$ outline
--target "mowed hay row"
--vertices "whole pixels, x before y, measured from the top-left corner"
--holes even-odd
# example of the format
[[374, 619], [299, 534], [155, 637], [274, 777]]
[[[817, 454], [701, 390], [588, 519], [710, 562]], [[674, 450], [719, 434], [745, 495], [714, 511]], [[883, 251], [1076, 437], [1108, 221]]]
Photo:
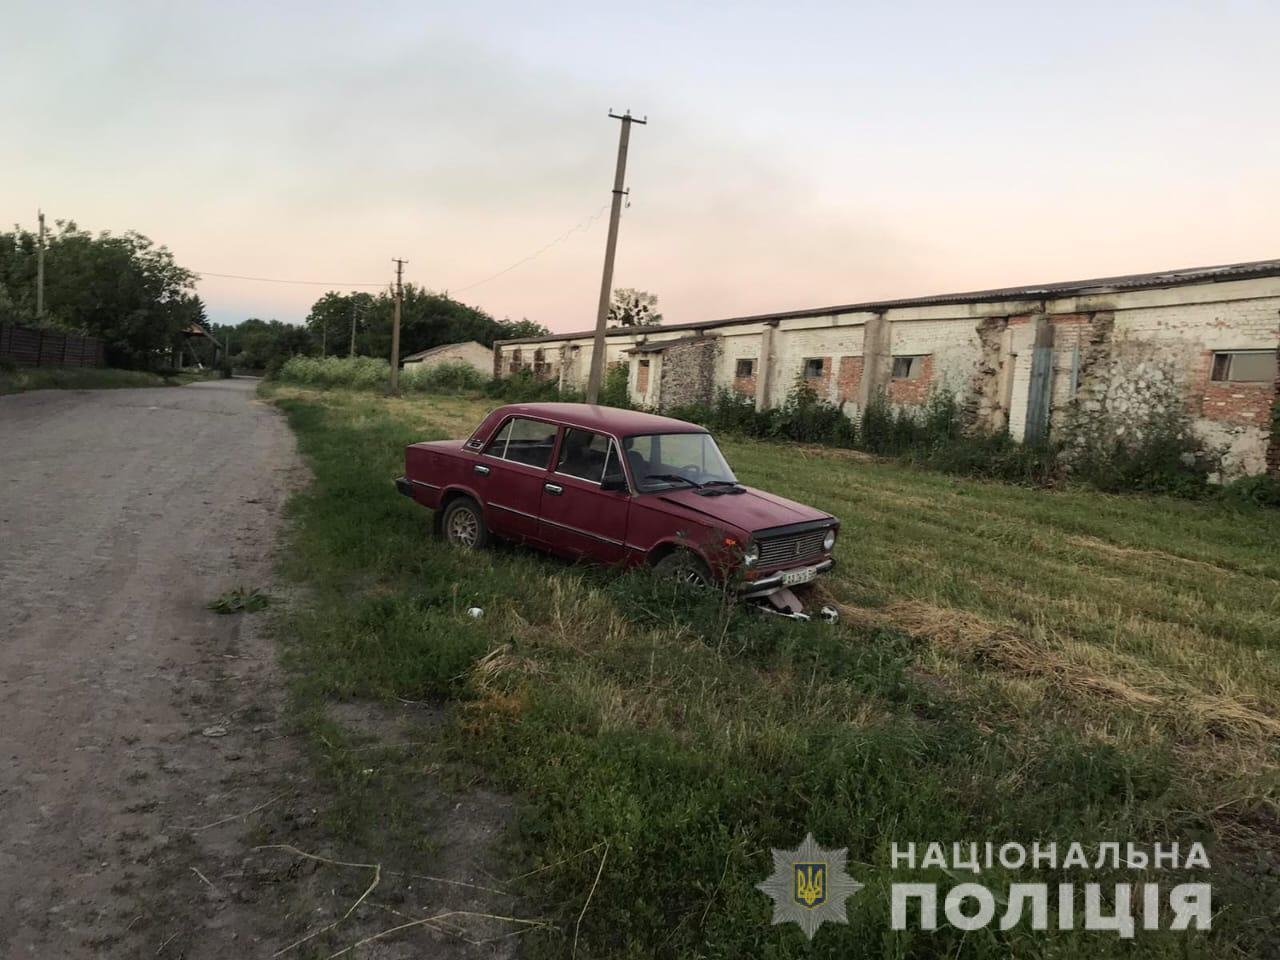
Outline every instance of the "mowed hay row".
[[1124, 673], [1144, 677], [1140, 685], [1116, 676], [1107, 676], [1048, 647], [1029, 640], [1010, 626], [995, 624], [968, 611], [941, 607], [915, 600], [900, 601], [875, 609], [849, 606], [825, 594], [822, 601], [834, 604], [848, 622], [861, 626], [895, 628], [938, 645], [961, 656], [981, 659], [1021, 674], [1046, 677], [1081, 694], [1109, 699], [1135, 708], [1154, 712], [1187, 711], [1208, 729], [1221, 736], [1271, 739], [1280, 738], [1280, 720], [1228, 697], [1206, 696], [1167, 676], [1127, 660]]
[[[1125, 546], [1109, 542], [1096, 537], [1084, 535], [1068, 535], [1065, 539], [1069, 543], [1087, 550], [1126, 560], [1136, 561], [1144, 566], [1171, 564], [1187, 566], [1213, 576], [1222, 577], [1241, 576], [1250, 577], [1256, 575], [1219, 564], [1154, 549]], [[1267, 577], [1261, 578], [1280, 588], [1280, 582]]]

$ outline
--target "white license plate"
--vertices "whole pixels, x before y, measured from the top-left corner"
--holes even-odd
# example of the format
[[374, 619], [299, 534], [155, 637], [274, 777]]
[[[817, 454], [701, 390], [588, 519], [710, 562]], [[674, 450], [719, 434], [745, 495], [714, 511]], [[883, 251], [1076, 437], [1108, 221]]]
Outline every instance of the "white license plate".
[[814, 580], [817, 574], [817, 568], [812, 566], [805, 568], [784, 572], [782, 578], [782, 584], [785, 586], [791, 586], [806, 583]]

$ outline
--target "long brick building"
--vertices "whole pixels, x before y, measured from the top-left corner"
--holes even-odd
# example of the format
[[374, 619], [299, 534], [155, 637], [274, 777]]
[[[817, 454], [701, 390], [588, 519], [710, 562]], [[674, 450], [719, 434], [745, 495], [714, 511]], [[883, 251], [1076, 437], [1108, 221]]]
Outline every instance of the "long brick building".
[[[1253, 473], [1280, 467], [1280, 439], [1273, 439], [1273, 408], [1278, 392], [1277, 351], [1280, 346], [1280, 259], [1239, 264], [836, 306], [674, 325], [610, 329], [607, 338], [607, 362], [626, 365], [632, 400], [657, 409], [711, 399], [718, 387], [732, 390], [765, 408], [781, 404], [799, 380], [855, 418], [877, 391], [897, 405], [923, 405], [932, 390], [943, 385], [961, 397], [980, 423], [1022, 439], [1036, 438], [1060, 425], [1070, 410], [1121, 418], [1171, 395], [1181, 396], [1192, 410], [1197, 430], [1225, 452], [1228, 471]], [[591, 331], [496, 342], [493, 356], [496, 376], [526, 369], [574, 390], [584, 386], [593, 348]]]

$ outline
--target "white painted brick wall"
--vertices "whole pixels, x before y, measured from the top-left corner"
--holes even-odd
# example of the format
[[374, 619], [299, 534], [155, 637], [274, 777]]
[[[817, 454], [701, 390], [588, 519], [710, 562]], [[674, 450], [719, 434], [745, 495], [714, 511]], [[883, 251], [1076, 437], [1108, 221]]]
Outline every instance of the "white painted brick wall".
[[892, 356], [933, 355], [934, 386], [949, 388], [962, 398], [967, 391], [973, 371], [981, 356], [981, 344], [976, 331], [977, 321], [971, 318], [936, 320], [895, 320], [893, 310], [885, 314], [890, 323], [890, 348]]
[[864, 324], [856, 325], [810, 329], [779, 329], [774, 341], [776, 356], [774, 371], [774, 381], [769, 391], [779, 402], [790, 393], [803, 371], [805, 360], [809, 358], [826, 358], [830, 364], [829, 392], [826, 400], [834, 403], [840, 356], [861, 356], [863, 352]]
[[1010, 328], [1010, 355], [1007, 360], [1012, 366], [1012, 385], [1008, 424], [1009, 434], [1020, 442], [1025, 433], [1034, 342], [1034, 325], [1030, 323], [1022, 323]]
[[1280, 338], [1280, 296], [1262, 299], [1232, 302], [1117, 310], [1116, 315], [1115, 339], [1140, 340], [1161, 344], [1174, 343], [1180, 348], [1192, 343], [1199, 351], [1212, 350], [1275, 348]]
[[716, 377], [716, 387], [730, 387], [734, 380], [737, 359], [751, 359], [756, 361], [756, 376], [759, 377], [759, 361], [761, 349], [761, 335], [758, 330], [745, 334], [723, 334], [720, 341], [721, 349], [717, 362]]
[[[885, 318], [890, 325], [889, 346], [892, 355], [933, 355], [935, 379], [964, 396], [982, 353], [976, 327], [980, 319], [1046, 311], [1049, 315], [1114, 310], [1113, 350], [1113, 376], [1127, 376], [1124, 358], [1171, 364], [1189, 386], [1202, 371], [1206, 350], [1276, 348], [1280, 339], [1280, 277], [1153, 290], [1121, 291], [1062, 298], [1043, 303], [945, 304], [887, 310]], [[780, 320], [773, 339], [774, 364], [769, 393], [776, 403], [789, 393], [808, 357], [831, 358], [830, 400], [835, 400], [840, 357], [862, 355], [866, 313]], [[1019, 440], [1024, 433], [1033, 339], [1031, 324], [1010, 327], [1012, 386], [1008, 423], [1010, 434]], [[737, 358], [760, 356], [762, 323], [707, 329], [722, 339], [716, 370], [717, 386], [731, 387]], [[1260, 462], [1267, 440], [1257, 428], [1238, 428], [1225, 435], [1221, 426], [1200, 420], [1199, 429], [1230, 444], [1236, 462], [1252, 465]], [[1064, 324], [1057, 328], [1053, 403], [1058, 408], [1070, 399], [1072, 352], [1078, 329]], [[580, 346], [569, 370], [568, 387], [582, 388], [589, 368], [592, 342], [589, 336], [522, 346], [526, 361], [540, 345], [552, 359], [566, 342]], [[609, 340], [608, 361], [626, 360], [636, 337], [614, 337]], [[689, 329], [648, 336], [649, 343], [692, 335]], [[651, 355], [650, 383], [656, 386], [660, 379], [658, 356]], [[504, 372], [513, 347], [502, 347]], [[658, 400], [652, 387], [647, 403]]]

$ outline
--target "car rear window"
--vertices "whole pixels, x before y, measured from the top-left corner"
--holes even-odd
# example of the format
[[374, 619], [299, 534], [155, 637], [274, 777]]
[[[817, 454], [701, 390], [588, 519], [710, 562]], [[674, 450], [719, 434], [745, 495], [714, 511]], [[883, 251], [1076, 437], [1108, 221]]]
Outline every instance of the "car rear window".
[[489, 455], [543, 469], [549, 465], [557, 429], [555, 425], [540, 421], [517, 417], [507, 421], [490, 442], [484, 452]]

